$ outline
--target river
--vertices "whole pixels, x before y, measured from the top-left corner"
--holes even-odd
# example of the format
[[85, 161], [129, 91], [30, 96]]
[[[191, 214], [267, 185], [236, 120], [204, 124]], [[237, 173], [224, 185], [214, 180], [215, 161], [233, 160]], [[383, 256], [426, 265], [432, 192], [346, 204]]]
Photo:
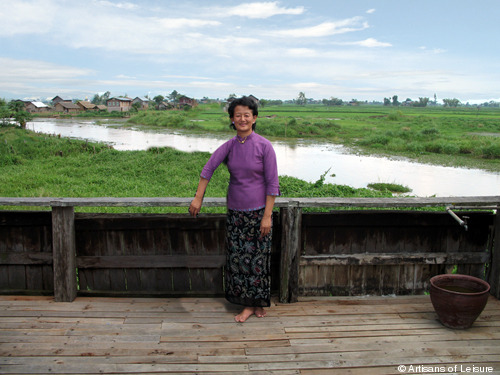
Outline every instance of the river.
[[[292, 176], [311, 182], [316, 181], [329, 169], [324, 182], [351, 186], [357, 188], [364, 188], [370, 183], [394, 183], [404, 185], [412, 189], [412, 195], [423, 197], [434, 196], [481, 196], [498, 195], [500, 191], [500, 173], [474, 169], [447, 167], [418, 163], [402, 158], [388, 158], [354, 154], [342, 146], [324, 142], [305, 140], [298, 140], [287, 142], [273, 142], [278, 160], [279, 174]], [[182, 131], [147, 131], [121, 127], [124, 121], [110, 120], [101, 120], [98, 126], [94, 120], [70, 119], [35, 119], [26, 127], [37, 132], [106, 143], [118, 150], [145, 150], [151, 147], [171, 147], [183, 151], [191, 152], [196, 151], [213, 152], [220, 144], [228, 139], [227, 135], [221, 136], [210, 134], [206, 136], [189, 134]]]

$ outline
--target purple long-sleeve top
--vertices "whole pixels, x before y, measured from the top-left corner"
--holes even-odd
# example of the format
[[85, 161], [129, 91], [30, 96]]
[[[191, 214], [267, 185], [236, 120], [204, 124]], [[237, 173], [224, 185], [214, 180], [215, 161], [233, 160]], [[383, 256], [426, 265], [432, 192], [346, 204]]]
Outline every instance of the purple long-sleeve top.
[[280, 194], [276, 155], [271, 143], [265, 138], [253, 132], [246, 139], [244, 143], [240, 143], [236, 136], [222, 145], [213, 153], [201, 172], [201, 177], [210, 180], [214, 172], [222, 162], [226, 161], [230, 176], [227, 198], [227, 206], [229, 210], [248, 211], [260, 209], [265, 207], [267, 195], [279, 196]]

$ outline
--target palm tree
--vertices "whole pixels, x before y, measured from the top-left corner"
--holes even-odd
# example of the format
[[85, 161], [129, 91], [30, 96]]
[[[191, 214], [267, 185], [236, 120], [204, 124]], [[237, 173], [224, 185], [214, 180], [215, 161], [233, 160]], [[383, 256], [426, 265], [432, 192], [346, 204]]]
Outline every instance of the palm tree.
[[10, 111], [10, 117], [15, 119], [15, 121], [19, 123], [22, 129], [26, 129], [26, 125], [28, 121], [32, 120], [33, 116], [28, 112], [25, 110], [25, 106], [23, 102], [21, 101], [11, 101], [8, 106], [8, 107]]

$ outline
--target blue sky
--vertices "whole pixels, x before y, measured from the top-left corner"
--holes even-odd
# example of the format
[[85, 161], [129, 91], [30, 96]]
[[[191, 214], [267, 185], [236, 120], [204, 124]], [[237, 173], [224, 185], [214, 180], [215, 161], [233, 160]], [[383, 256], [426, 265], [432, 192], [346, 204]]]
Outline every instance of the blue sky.
[[463, 102], [478, 103], [491, 100], [500, 101], [500, 0], [424, 0], [416, 1], [372, 0], [234, 1], [86, 0], [0, 0], [0, 96], [7, 99], [50, 98], [59, 95], [65, 98], [91, 99], [94, 94], [110, 91], [112, 96], [165, 96], [174, 90], [194, 98], [226, 98], [231, 94], [242, 95], [249, 94], [268, 99], [295, 99], [301, 91], [309, 98], [320, 99], [332, 97], [373, 101], [398, 95], [399, 99], [426, 97], [433, 99], [456, 98]]

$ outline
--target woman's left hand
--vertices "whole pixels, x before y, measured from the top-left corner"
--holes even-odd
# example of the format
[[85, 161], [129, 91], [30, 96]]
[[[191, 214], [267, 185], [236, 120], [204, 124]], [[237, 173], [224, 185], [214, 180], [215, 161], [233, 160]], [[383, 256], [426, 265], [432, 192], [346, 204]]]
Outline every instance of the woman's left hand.
[[271, 217], [263, 217], [263, 218], [261, 221], [260, 231], [261, 233], [261, 238], [262, 238], [268, 235], [271, 231], [272, 224], [272, 220]]

